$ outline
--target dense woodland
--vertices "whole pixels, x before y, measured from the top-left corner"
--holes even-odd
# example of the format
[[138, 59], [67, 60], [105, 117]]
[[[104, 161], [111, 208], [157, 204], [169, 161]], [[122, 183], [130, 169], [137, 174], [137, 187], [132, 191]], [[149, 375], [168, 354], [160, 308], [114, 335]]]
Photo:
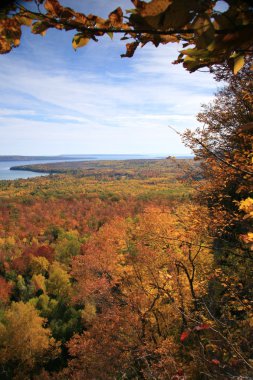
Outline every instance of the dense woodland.
[[56, 171], [57, 167], [60, 173], [34, 179], [1, 182], [0, 289], [1, 310], [0, 339], [1, 379], [172, 379], [233, 379], [252, 378], [252, 249], [253, 239], [252, 224], [253, 210], [252, 187], [252, 83], [249, 79], [249, 62], [236, 78], [225, 69], [215, 71], [217, 79], [227, 80], [227, 86], [219, 91], [213, 103], [203, 107], [197, 118], [205, 124], [205, 128], [185, 132], [182, 137], [195, 153], [195, 160], [139, 160], [112, 162], [57, 164], [42, 165], [38, 169]]
[[[1, 193], [0, 206], [0, 379], [113, 380], [204, 380], [253, 379], [253, 315], [252, 311], [253, 189], [252, 147], [253, 139], [252, 26], [252, 6], [250, 1], [227, 0], [227, 11], [215, 10], [216, 1], [153, 0], [149, 2], [133, 0], [134, 8], [126, 22], [120, 7], [111, 13], [106, 20], [94, 15], [84, 15], [62, 5], [57, 0], [31, 1], [38, 7], [31, 11], [14, 0], [0, 11], [0, 53], [7, 53], [20, 44], [22, 25], [30, 26], [33, 33], [42, 35], [49, 28], [77, 31], [72, 43], [74, 48], [82, 47], [92, 40], [96, 41], [105, 34], [121, 33], [124, 39], [130, 39], [125, 56], [131, 57], [138, 46], [151, 42], [156, 46], [173, 42], [182, 42], [187, 49], [180, 52], [177, 62], [191, 72], [207, 66], [224, 87], [217, 92], [214, 102], [203, 107], [197, 118], [204, 126], [193, 132], [188, 130], [181, 137], [195, 154], [194, 162], [172, 159], [149, 161], [88, 164], [78, 164], [75, 168], [62, 165], [51, 166], [52, 175], [35, 179], [0, 182]], [[47, 172], [49, 166], [39, 168]]]

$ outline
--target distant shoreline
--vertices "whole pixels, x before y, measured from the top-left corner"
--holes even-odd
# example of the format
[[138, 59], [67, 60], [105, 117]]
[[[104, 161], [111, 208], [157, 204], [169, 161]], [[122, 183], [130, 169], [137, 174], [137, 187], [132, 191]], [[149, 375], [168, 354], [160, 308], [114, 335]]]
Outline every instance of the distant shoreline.
[[62, 171], [52, 170], [46, 170], [39, 168], [34, 168], [32, 167], [37, 165], [25, 165], [9, 167], [11, 168], [8, 170], [15, 171], [28, 171], [36, 173], [40, 173], [57, 174], [62, 173]]
[[191, 160], [194, 158], [189, 156], [179, 157], [172, 157], [170, 156], [166, 158], [137, 158], [121, 160], [110, 160], [98, 159], [100, 160], [93, 159], [91, 160], [85, 159], [77, 161], [67, 161], [39, 164], [21, 165], [17, 165], [9, 168], [13, 171], [29, 171], [31, 172], [49, 174], [47, 175], [53, 174], [76, 173], [85, 170], [91, 171], [95, 169], [103, 168], [110, 169], [114, 168], [119, 163], [129, 166], [129, 167], [137, 165], [142, 164], [146, 165], [155, 161], [164, 161], [164, 162], [176, 159], [177, 160]]

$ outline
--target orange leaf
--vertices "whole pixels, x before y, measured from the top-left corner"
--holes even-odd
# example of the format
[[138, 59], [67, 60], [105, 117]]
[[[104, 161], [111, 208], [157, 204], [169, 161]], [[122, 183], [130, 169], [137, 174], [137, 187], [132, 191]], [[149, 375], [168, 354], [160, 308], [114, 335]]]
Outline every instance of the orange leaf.
[[49, 12], [56, 16], [59, 15], [59, 14], [63, 8], [57, 0], [46, 0], [45, 4], [44, 5], [45, 9]]
[[122, 25], [123, 19], [123, 13], [121, 8], [119, 7], [109, 14], [109, 19], [112, 25], [112, 26], [116, 27], [120, 27]]
[[126, 44], [126, 49], [127, 49], [126, 53], [121, 55], [122, 59], [124, 57], [129, 57], [129, 58], [133, 56], [135, 51], [139, 44], [139, 42], [134, 42]]

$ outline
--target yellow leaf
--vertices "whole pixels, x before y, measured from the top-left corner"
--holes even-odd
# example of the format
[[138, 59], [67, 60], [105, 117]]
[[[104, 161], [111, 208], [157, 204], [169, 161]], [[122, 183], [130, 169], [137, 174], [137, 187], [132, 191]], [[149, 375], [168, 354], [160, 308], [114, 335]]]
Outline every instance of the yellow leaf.
[[251, 214], [252, 211], [253, 213], [253, 199], [249, 197], [246, 199], [241, 201], [240, 204], [239, 209], [244, 211], [246, 213]]
[[24, 16], [22, 16], [18, 18], [18, 20], [20, 23], [20, 24], [28, 26], [32, 26], [31, 25], [33, 21], [32, 19]]
[[74, 49], [76, 49], [84, 46], [87, 45], [90, 39], [86, 37], [82, 37], [78, 36], [76, 37], [74, 37], [72, 41], [72, 45]]
[[15, 47], [19, 46], [20, 42], [20, 39], [16, 38], [18, 39], [14, 39], [13, 43]]
[[234, 66], [233, 70], [234, 74], [237, 74], [240, 69], [244, 66], [244, 56], [239, 56], [235, 58], [234, 61]]

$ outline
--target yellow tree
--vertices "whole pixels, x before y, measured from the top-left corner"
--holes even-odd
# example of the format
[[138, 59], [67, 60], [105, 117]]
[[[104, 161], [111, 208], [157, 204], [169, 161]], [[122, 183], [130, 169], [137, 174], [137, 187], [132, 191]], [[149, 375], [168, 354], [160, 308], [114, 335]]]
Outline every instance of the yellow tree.
[[38, 315], [38, 313], [32, 305], [28, 303], [19, 302], [15, 303], [12, 303], [11, 307], [6, 311], [3, 319], [0, 325], [0, 358], [2, 375], [4, 376], [4, 372], [8, 374], [9, 378], [24, 379], [28, 379], [34, 371], [36, 371], [52, 358], [57, 356], [59, 352], [59, 348], [57, 342], [51, 337], [51, 333], [49, 329], [44, 327], [46, 321]]

